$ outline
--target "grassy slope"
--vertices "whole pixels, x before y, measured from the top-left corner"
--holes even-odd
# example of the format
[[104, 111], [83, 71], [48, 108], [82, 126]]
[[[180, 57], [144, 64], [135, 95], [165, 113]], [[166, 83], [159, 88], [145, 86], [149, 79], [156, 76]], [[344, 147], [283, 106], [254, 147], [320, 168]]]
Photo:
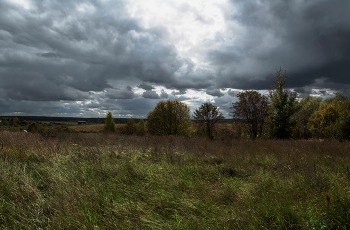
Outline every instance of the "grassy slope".
[[107, 229], [295, 229], [350, 229], [350, 187], [348, 166], [350, 166], [349, 154], [350, 142], [278, 141], [255, 141], [235, 140], [231, 142], [211, 141], [202, 138], [148, 137], [121, 136], [97, 134], [66, 134], [57, 139], [44, 139], [39, 135], [20, 133], [0, 132], [0, 139], [4, 145], [0, 152], [0, 227], [11, 229], [16, 228]]

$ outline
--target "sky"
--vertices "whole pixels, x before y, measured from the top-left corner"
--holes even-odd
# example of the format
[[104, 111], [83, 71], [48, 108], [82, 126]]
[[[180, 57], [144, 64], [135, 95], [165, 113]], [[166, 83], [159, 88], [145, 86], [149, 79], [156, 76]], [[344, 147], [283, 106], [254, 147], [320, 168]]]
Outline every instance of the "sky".
[[160, 101], [177, 99], [187, 104], [193, 111], [206, 101], [218, 106], [225, 117], [229, 118], [230, 108], [237, 99], [237, 93], [246, 90], [256, 90], [265, 95], [273, 86], [277, 69], [286, 70], [289, 76], [285, 87], [298, 93], [298, 97], [312, 96], [331, 97], [338, 91], [350, 96], [350, 0], [121, 0], [0, 0], [0, 115], [25, 116], [102, 117], [110, 110], [114, 117], [146, 118], [148, 113]]

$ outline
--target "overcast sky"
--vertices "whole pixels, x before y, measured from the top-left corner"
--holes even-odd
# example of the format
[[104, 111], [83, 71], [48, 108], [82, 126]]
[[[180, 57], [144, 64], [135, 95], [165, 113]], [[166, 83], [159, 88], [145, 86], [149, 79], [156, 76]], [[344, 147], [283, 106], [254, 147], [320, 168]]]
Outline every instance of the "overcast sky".
[[300, 97], [308, 95], [331, 97], [336, 91], [350, 95], [350, 0], [165, 0], [0, 0], [0, 115], [78, 116], [83, 117], [105, 117], [106, 111], [111, 111], [115, 117], [147, 118], [147, 114], [161, 100], [177, 99], [189, 105], [192, 111], [208, 100], [219, 107], [228, 119], [231, 103], [237, 100], [236, 94], [242, 90], [256, 90], [265, 94], [274, 84], [276, 71], [281, 66], [289, 75], [286, 87], [296, 90]]

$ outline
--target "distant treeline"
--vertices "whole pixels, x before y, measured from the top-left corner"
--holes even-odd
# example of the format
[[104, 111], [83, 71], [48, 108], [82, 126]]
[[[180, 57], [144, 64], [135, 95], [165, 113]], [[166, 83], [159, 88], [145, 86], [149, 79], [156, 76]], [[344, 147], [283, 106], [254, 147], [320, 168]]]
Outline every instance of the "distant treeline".
[[[50, 121], [55, 122], [72, 122], [85, 121], [88, 123], [100, 124], [104, 124], [105, 122], [105, 118], [89, 118], [69, 117], [59, 117], [39, 116], [2, 116], [5, 118], [16, 118], [33, 122], [37, 122], [41, 121], [46, 122]], [[123, 124], [127, 123], [129, 118], [114, 118], [115, 123], [118, 124]], [[134, 119], [135, 122], [139, 122], [140, 119], [136, 119], [138, 118]]]
[[[104, 124], [105, 122], [105, 118], [87, 118], [67, 117], [59, 117], [39, 116], [3, 116], [3, 118], [16, 118], [33, 122], [37, 122], [41, 121], [46, 122], [50, 121], [55, 122], [71, 122], [86, 121], [87, 123], [100, 124]], [[118, 124], [124, 124], [128, 122], [129, 118], [114, 118], [115, 123]], [[223, 119], [224, 123], [232, 123], [232, 119]], [[136, 124], [137, 123], [142, 119], [134, 118], [133, 118]], [[241, 122], [244, 120], [239, 119], [235, 119], [235, 122]], [[144, 119], [145, 123], [148, 119]]]

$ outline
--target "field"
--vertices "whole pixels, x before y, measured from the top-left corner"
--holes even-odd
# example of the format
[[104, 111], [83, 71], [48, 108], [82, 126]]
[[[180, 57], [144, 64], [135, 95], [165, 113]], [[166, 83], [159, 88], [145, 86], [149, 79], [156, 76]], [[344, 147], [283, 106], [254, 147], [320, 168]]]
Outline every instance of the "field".
[[350, 229], [350, 175], [349, 142], [323, 141], [230, 140], [219, 140], [211, 141], [203, 137], [183, 138], [179, 137], [127, 136], [98, 133], [63, 133], [53, 138], [46, 138], [39, 134], [2, 131], [0, 135], [0, 229], [7, 229]]
[[104, 125], [102, 124], [96, 124], [92, 125], [77, 125], [69, 126], [69, 128], [74, 130], [78, 132], [102, 132], [104, 129]]
[[[74, 130], [78, 132], [103, 132], [104, 128], [104, 124], [94, 124], [92, 125], [79, 125], [69, 126], [69, 128]], [[123, 127], [126, 125], [124, 124], [116, 124], [117, 128]]]

